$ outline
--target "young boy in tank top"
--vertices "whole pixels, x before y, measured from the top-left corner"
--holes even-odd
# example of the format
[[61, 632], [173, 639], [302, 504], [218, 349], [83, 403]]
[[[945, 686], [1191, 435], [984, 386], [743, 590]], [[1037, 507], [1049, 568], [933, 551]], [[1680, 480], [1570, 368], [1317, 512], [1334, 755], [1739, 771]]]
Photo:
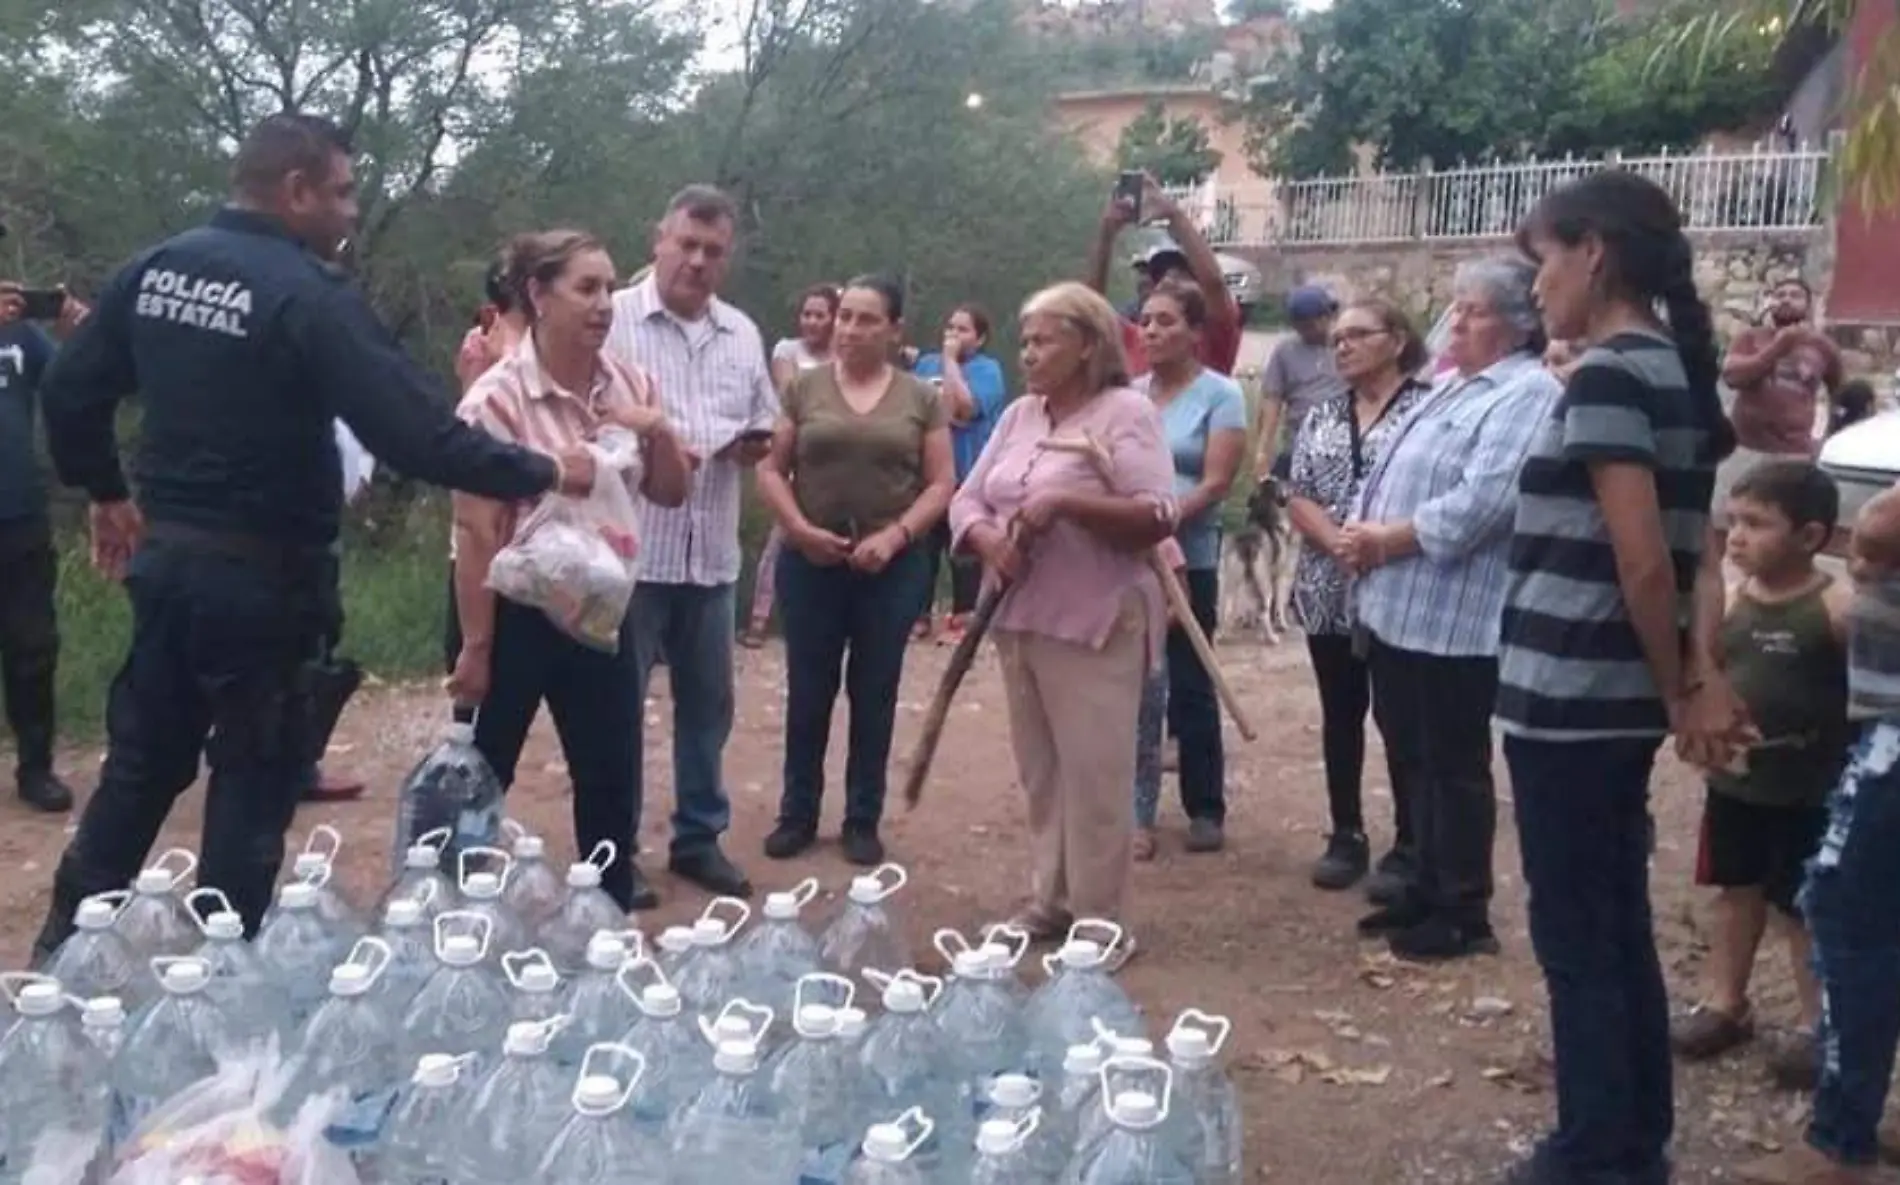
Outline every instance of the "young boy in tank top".
[[1817, 1065], [1815, 1039], [1821, 1008], [1806, 930], [1796, 903], [1806, 863], [1818, 848], [1827, 824], [1826, 802], [1844, 764], [1847, 746], [1846, 618], [1853, 594], [1846, 584], [1818, 570], [1815, 561], [1832, 534], [1839, 512], [1839, 495], [1831, 479], [1807, 461], [1770, 461], [1747, 472], [1730, 491], [1727, 557], [1745, 578], [1731, 592], [1720, 636], [1720, 653], [1729, 678], [1746, 705], [1759, 738], [1730, 768], [1709, 772], [1696, 881], [1716, 889], [1705, 998], [1675, 1029], [1671, 1038], [1679, 1056], [1691, 1060], [1710, 1059], [1747, 1042], [1755, 1033], [1748, 989], [1758, 949], [1771, 920], [1784, 932], [1795, 974], [1800, 1012], [1798, 1028], [1769, 1053], [1770, 1068], [1789, 1087], [1811, 1086]]

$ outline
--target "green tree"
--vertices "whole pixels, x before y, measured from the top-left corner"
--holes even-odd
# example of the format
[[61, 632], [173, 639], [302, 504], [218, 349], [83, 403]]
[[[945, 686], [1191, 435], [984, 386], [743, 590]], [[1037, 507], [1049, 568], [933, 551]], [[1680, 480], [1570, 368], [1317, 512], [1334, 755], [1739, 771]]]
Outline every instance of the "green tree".
[[1199, 119], [1190, 116], [1175, 118], [1168, 117], [1161, 100], [1148, 101], [1141, 113], [1122, 130], [1116, 154], [1119, 167], [1125, 170], [1147, 170], [1165, 185], [1186, 185], [1198, 183], [1220, 166], [1222, 154], [1211, 147], [1208, 131]]

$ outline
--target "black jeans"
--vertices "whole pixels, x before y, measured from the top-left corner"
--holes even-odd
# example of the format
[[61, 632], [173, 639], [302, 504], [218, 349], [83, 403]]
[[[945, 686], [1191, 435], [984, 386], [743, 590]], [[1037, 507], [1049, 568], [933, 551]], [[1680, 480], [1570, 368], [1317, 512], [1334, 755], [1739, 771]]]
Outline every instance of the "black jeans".
[[[1186, 631], [1177, 625], [1170, 627], [1166, 641], [1168, 684], [1168, 728], [1179, 744], [1179, 781], [1183, 811], [1190, 820], [1205, 819], [1221, 824], [1225, 818], [1224, 761], [1221, 709], [1212, 678], [1193, 647]], [[1218, 571], [1214, 569], [1188, 569], [1184, 581], [1194, 616], [1209, 638], [1215, 632], [1218, 614]]]
[[1639, 738], [1553, 742], [1506, 736], [1504, 748], [1512, 785], [1529, 906], [1531, 941], [1547, 982], [1556, 1066], [1558, 1123], [1539, 1152], [1555, 1179], [1612, 1182], [1660, 1180], [1674, 1122], [1667, 994], [1655, 944], [1648, 883], [1650, 826], [1647, 785], [1660, 740]]
[[602, 886], [624, 910], [629, 907], [632, 891], [631, 866], [638, 844], [641, 701], [631, 615], [623, 625], [618, 653], [608, 654], [586, 647], [559, 631], [542, 612], [497, 596], [488, 693], [477, 714], [475, 744], [504, 787], [512, 786], [524, 741], [543, 702], [547, 704], [572, 779], [572, 817], [578, 852], [587, 853], [602, 841], [611, 841], [618, 856], [604, 872]]
[[1462, 926], [1487, 927], [1493, 888], [1493, 851], [1496, 827], [1496, 792], [1493, 778], [1491, 721], [1498, 685], [1498, 661], [1489, 657], [1449, 657], [1399, 649], [1374, 639], [1369, 654], [1374, 714], [1390, 756], [1405, 783], [1418, 861], [1411, 889], [1422, 906]]
[[[1352, 637], [1345, 634], [1308, 634], [1307, 645], [1319, 693], [1322, 716], [1322, 748], [1332, 828], [1337, 835], [1365, 833], [1362, 790], [1366, 735], [1365, 726], [1372, 700], [1369, 665], [1354, 653]], [[1414, 851], [1413, 812], [1409, 806], [1405, 775], [1388, 743], [1386, 754], [1387, 768], [1395, 804], [1395, 850], [1410, 857]]]
[[941, 568], [946, 561], [949, 565], [951, 589], [951, 613], [965, 616], [974, 611], [980, 590], [982, 575], [981, 562], [972, 555], [953, 552], [951, 548], [952, 534], [947, 518], [940, 521], [925, 538], [922, 544], [928, 551], [929, 573], [926, 588], [926, 610], [934, 606]]
[[52, 764], [55, 715], [55, 678], [59, 644], [55, 605], [57, 558], [49, 520], [38, 516], [0, 522], [0, 685], [4, 691], [6, 719], [15, 739], [18, 769], [22, 774], [49, 772]]
[[284, 837], [299, 800], [310, 725], [308, 667], [337, 612], [336, 562], [326, 549], [269, 557], [169, 537], [158, 523], [133, 560], [126, 581], [134, 620], [129, 652], [111, 687], [107, 711], [107, 753], [99, 781], [56, 872], [51, 907], [36, 949], [48, 953], [70, 934], [76, 906], [88, 895], [122, 888], [138, 873], [175, 800], [198, 776], [201, 756], [209, 762], [198, 885], [223, 890], [252, 933], [269, 904], [284, 854]]
[[880, 573], [868, 576], [844, 565], [818, 566], [789, 546], [780, 557], [777, 573], [778, 598], [785, 639], [788, 684], [780, 826], [814, 830], [819, 822], [832, 713], [842, 681], [850, 706], [846, 775], [845, 827], [874, 830], [881, 820], [887, 786], [887, 771], [903, 664], [911, 632], [928, 595], [929, 558], [922, 546], [905, 549]]

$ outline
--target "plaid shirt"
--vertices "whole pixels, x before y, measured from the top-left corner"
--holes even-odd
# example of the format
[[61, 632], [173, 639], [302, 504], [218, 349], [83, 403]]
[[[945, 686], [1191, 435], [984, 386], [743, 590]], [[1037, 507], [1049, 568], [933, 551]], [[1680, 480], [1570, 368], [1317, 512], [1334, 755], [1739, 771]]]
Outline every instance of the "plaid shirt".
[[1355, 617], [1377, 638], [1394, 648], [1443, 656], [1496, 656], [1508, 573], [1508, 559], [1519, 471], [1539, 429], [1547, 423], [1562, 387], [1535, 356], [1522, 352], [1501, 360], [1474, 377], [1452, 376], [1422, 403], [1369, 474], [1353, 517], [1366, 522], [1412, 522], [1420, 552], [1375, 568], [1354, 582]]

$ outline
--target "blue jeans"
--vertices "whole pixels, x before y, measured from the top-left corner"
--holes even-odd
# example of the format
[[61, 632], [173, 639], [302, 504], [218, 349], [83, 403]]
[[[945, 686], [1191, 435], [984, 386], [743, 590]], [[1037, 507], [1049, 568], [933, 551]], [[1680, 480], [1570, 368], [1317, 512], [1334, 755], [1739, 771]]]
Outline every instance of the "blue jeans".
[[1877, 1135], [1900, 1037], [1900, 858], [1900, 723], [1878, 722], [1867, 727], [1830, 802], [1830, 823], [1820, 849], [1810, 863], [1801, 901], [1813, 941], [1815, 967], [1823, 990], [1822, 1063], [1807, 1140], [1843, 1165], [1873, 1165], [1877, 1158]]
[[927, 604], [932, 563], [928, 549], [921, 544], [904, 549], [882, 572], [870, 576], [843, 565], [819, 566], [789, 547], [780, 556], [776, 575], [787, 662], [787, 699], [780, 826], [814, 831], [819, 821], [825, 778], [824, 767], [834, 705], [842, 685], [849, 702], [844, 824], [847, 829], [875, 830], [880, 823], [887, 789], [889, 758], [903, 664], [912, 629]]
[[1137, 756], [1134, 792], [1136, 822], [1138, 827], [1150, 829], [1156, 826], [1162, 774], [1162, 747], [1169, 695], [1168, 671], [1165, 666], [1150, 672], [1143, 685], [1137, 728]]
[[[673, 701], [674, 778], [675, 800], [671, 854], [674, 859], [690, 858], [715, 847], [730, 823], [730, 804], [722, 779], [723, 753], [734, 719], [733, 662], [735, 595], [733, 584], [710, 586], [642, 582], [637, 585], [629, 613], [633, 620], [638, 670], [637, 696], [642, 705], [653, 665], [664, 658]], [[643, 783], [643, 736], [633, 754], [636, 777]], [[635, 802], [634, 835], [638, 834], [643, 787]], [[643, 734], [645, 708], [638, 715]]]
[[1514, 794], [1533, 946], [1547, 983], [1556, 1063], [1558, 1122], [1537, 1155], [1551, 1181], [1616, 1183], [1666, 1180], [1665, 1151], [1674, 1126], [1667, 995], [1654, 940], [1648, 885], [1649, 845], [1648, 782], [1660, 739], [1649, 738], [1551, 742], [1508, 736], [1503, 743]]

